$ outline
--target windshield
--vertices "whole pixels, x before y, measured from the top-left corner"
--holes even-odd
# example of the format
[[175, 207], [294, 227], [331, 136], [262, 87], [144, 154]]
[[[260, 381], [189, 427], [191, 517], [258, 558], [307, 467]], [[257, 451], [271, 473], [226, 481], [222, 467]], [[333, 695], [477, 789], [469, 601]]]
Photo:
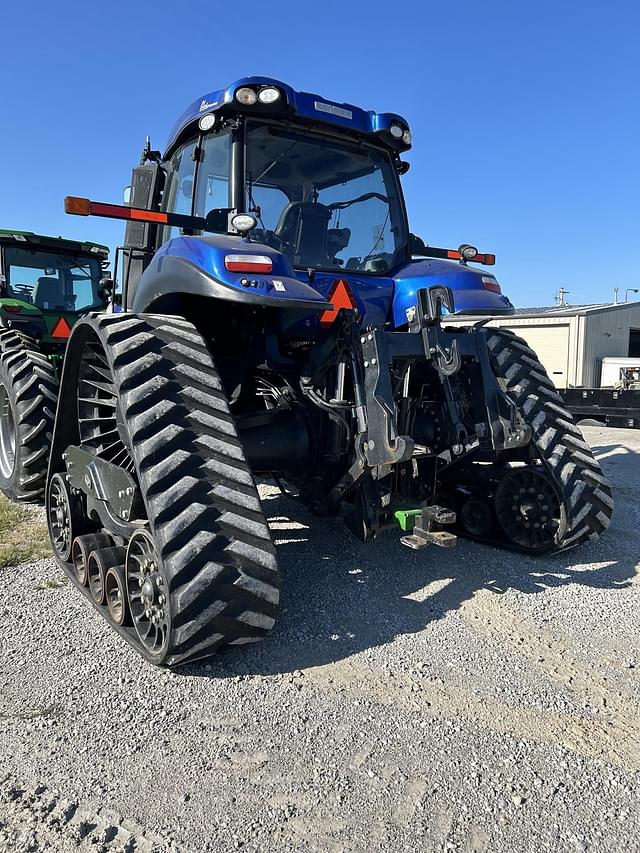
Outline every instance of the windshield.
[[34, 305], [42, 310], [76, 312], [102, 306], [104, 301], [98, 296], [101, 268], [99, 259], [24, 248], [8, 247], [5, 250], [5, 270], [7, 295]]
[[270, 245], [287, 255], [294, 267], [385, 273], [399, 260], [406, 241], [403, 210], [400, 200], [396, 175], [389, 155], [374, 148], [307, 133], [298, 133], [270, 125], [247, 122], [245, 176], [246, 210], [257, 215], [259, 225], [250, 238]]

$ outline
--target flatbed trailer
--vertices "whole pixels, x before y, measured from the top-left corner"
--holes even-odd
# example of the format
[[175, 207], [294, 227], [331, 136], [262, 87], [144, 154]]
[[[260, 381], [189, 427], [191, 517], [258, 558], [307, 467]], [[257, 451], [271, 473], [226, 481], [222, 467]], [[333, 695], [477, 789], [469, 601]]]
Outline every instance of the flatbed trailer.
[[589, 420], [593, 420], [608, 426], [626, 428], [640, 428], [640, 389], [583, 388], [559, 390], [566, 406], [578, 423]]

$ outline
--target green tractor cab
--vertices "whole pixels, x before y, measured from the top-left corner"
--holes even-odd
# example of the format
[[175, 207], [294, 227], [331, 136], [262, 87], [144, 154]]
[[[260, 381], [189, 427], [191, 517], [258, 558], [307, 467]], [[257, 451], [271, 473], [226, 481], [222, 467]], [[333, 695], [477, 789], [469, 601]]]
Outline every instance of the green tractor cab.
[[103, 245], [40, 235], [30, 232], [0, 229], [0, 490], [13, 500], [33, 501], [41, 498], [45, 487], [49, 450], [57, 401], [58, 375], [71, 330], [78, 319], [88, 313], [106, 309], [111, 293], [110, 280], [106, 272], [108, 249]]

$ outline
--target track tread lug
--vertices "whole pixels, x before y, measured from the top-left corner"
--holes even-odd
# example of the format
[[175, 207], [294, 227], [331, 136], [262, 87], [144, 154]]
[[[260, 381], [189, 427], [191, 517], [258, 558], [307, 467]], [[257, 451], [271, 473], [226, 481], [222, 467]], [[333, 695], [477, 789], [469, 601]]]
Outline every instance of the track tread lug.
[[610, 487], [573, 417], [564, 407], [562, 399], [534, 352], [524, 341], [509, 330], [491, 329], [486, 339], [494, 372], [498, 380], [506, 380], [506, 392], [518, 406], [526, 421], [532, 428], [532, 439], [547, 471], [554, 479], [564, 504], [567, 515], [567, 530], [562, 541], [557, 542], [553, 550], [560, 551], [574, 547], [601, 534], [609, 525], [613, 508], [613, 501]]
[[220, 378], [204, 341], [193, 325], [184, 319], [154, 315], [124, 315], [90, 319], [100, 339], [114, 375], [114, 383], [120, 394], [126, 441], [133, 458], [156, 547], [163, 564], [172, 617], [169, 643], [159, 656], [145, 655], [155, 662], [173, 665], [209, 654], [226, 643], [241, 644], [262, 638], [273, 625], [280, 594], [276, 553]]

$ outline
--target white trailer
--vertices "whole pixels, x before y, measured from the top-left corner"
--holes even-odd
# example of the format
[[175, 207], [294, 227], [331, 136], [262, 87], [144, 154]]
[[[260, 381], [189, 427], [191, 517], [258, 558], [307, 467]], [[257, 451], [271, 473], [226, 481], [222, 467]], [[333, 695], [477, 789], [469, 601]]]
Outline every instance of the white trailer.
[[621, 381], [621, 375], [622, 371], [628, 372], [631, 371], [640, 373], [640, 358], [620, 358], [604, 357], [602, 360], [600, 383], [600, 388], [615, 388]]

